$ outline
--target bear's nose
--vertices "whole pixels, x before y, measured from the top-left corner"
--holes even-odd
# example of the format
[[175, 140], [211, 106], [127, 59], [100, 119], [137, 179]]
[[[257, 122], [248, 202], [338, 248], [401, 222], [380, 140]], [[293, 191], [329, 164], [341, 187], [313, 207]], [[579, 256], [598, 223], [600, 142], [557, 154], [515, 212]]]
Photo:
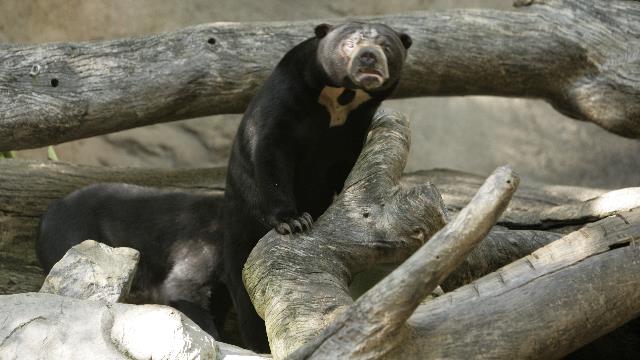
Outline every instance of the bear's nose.
[[376, 56], [372, 51], [368, 50], [364, 50], [360, 55], [360, 61], [362, 65], [370, 67], [375, 66], [377, 62], [377, 60]]

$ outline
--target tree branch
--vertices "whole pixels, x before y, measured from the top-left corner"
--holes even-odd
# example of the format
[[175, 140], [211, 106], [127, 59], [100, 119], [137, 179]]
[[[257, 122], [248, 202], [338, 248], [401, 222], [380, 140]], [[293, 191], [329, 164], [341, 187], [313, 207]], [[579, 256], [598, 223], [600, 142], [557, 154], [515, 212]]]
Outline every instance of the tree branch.
[[322, 358], [329, 359], [346, 358], [377, 359], [396, 347], [407, 335], [404, 331], [405, 322], [424, 298], [429, 294], [460, 264], [471, 250], [484, 238], [507, 205], [517, 186], [519, 179], [508, 167], [498, 168], [488, 179], [468, 205], [456, 218], [436, 234], [400, 266], [361, 297], [335, 320], [322, 334], [291, 355], [290, 359]]
[[[315, 223], [310, 231], [297, 236], [283, 236], [271, 231], [260, 240], [248, 258], [243, 272], [245, 285], [259, 314], [265, 318], [272, 351], [278, 359], [314, 338], [345, 309], [354, 302], [347, 292], [347, 284], [353, 273], [379, 263], [398, 263], [410, 255], [446, 222], [444, 206], [437, 190], [428, 183], [410, 187], [400, 187], [399, 181], [408, 153], [409, 128], [406, 119], [398, 113], [381, 113], [374, 121], [369, 139], [347, 181], [345, 188], [331, 206]], [[383, 165], [381, 159], [393, 159], [394, 163]], [[374, 190], [376, 185], [382, 186]]]
[[411, 337], [397, 348], [390, 358], [412, 358], [418, 355], [429, 358], [466, 358], [479, 353], [488, 358], [519, 358], [542, 359], [559, 358], [640, 315], [640, 304], [637, 300], [640, 296], [640, 265], [637, 260], [640, 255], [640, 207], [591, 224], [477, 281], [419, 307], [409, 321]]
[[[640, 255], [640, 208], [635, 208], [588, 225], [473, 283], [419, 306], [400, 331], [387, 332], [389, 326], [397, 326], [398, 318], [391, 316], [397, 310], [402, 311], [405, 301], [387, 302], [383, 312], [373, 308], [359, 309], [359, 301], [337, 316], [333, 325], [328, 325], [320, 336], [301, 344], [302, 348], [286, 358], [291, 359], [378, 358], [399, 359], [422, 358], [469, 358], [479, 355], [489, 358], [520, 358], [541, 359], [560, 358], [640, 315], [640, 304], [636, 301], [640, 296], [640, 264], [637, 259]], [[378, 297], [394, 297], [399, 284], [385, 279], [364, 296], [365, 301], [375, 302]], [[425, 252], [408, 260], [431, 258], [436, 254], [426, 255]], [[306, 284], [299, 290], [308, 295], [313, 284]], [[377, 317], [371, 326], [361, 321], [370, 317]], [[285, 327], [276, 335], [284, 338], [289, 335]], [[273, 250], [271, 256], [279, 256], [278, 251], [287, 244]], [[405, 282], [411, 284], [417, 280], [405, 277]], [[308, 267], [315, 267], [323, 259], [319, 259]], [[437, 234], [420, 251], [438, 238]], [[284, 308], [298, 304], [279, 304]], [[277, 359], [284, 355], [274, 352]], [[318, 306], [314, 302], [309, 307]]]
[[[242, 112], [257, 89], [286, 51], [312, 34], [313, 26], [320, 22], [342, 23], [346, 19], [261, 23], [218, 23], [196, 26], [173, 32], [137, 38], [95, 42], [0, 46], [0, 151], [38, 147], [155, 123], [215, 114]], [[575, 118], [594, 122], [608, 130], [627, 137], [640, 137], [640, 50], [640, 4], [634, 1], [614, 0], [549, 0], [524, 7], [520, 11], [458, 10], [439, 12], [423, 12], [358, 19], [382, 22], [410, 34], [414, 41], [396, 97], [459, 95], [493, 95], [544, 98], [560, 111]]]

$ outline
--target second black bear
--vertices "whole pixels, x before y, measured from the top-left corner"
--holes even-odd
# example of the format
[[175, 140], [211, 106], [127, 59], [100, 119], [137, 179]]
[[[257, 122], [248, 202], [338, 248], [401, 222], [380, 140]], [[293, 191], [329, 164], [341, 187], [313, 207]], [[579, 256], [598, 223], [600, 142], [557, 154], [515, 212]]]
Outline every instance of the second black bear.
[[136, 303], [153, 303], [173, 306], [182, 312], [216, 339], [221, 340], [217, 329], [221, 329], [231, 303], [227, 290], [221, 280], [222, 266], [222, 233], [218, 218], [221, 199], [206, 195], [114, 183], [87, 186], [53, 202], [41, 218], [39, 236], [36, 242], [36, 254], [46, 274], [60, 260], [71, 247], [89, 238], [114, 247], [130, 247], [140, 251], [140, 260], [128, 301]]
[[248, 255], [259, 239], [274, 227], [281, 235], [309, 229], [313, 220], [322, 214], [341, 190], [345, 180], [361, 151], [374, 114], [381, 102], [389, 96], [397, 86], [411, 40], [409, 36], [382, 24], [352, 22], [336, 26], [322, 24], [316, 27], [315, 36], [297, 45], [287, 53], [252, 100], [245, 113], [233, 144], [228, 170], [223, 216], [224, 220], [224, 262], [226, 283], [237, 311], [241, 334], [246, 346], [256, 351], [267, 352], [268, 346], [264, 324], [257, 314], [243, 285], [241, 272]]

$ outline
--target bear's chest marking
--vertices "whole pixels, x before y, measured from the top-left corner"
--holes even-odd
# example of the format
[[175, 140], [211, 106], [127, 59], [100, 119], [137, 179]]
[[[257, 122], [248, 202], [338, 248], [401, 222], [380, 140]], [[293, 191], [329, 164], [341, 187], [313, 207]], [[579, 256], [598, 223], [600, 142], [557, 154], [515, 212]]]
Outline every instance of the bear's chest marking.
[[345, 92], [346, 88], [340, 88], [325, 86], [321, 92], [317, 102], [324, 106], [330, 115], [330, 127], [342, 126], [346, 121], [349, 113], [371, 98], [371, 96], [361, 89], [355, 90], [348, 90]]

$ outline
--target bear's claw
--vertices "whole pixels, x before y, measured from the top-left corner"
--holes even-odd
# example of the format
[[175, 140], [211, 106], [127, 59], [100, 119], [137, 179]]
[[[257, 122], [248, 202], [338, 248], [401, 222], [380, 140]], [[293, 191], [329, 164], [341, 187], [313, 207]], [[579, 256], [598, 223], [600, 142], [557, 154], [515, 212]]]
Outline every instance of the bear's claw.
[[275, 226], [275, 230], [279, 233], [284, 235], [294, 233], [298, 233], [306, 231], [310, 229], [312, 225], [313, 221], [312, 217], [306, 212], [295, 218], [288, 218], [279, 223]]

